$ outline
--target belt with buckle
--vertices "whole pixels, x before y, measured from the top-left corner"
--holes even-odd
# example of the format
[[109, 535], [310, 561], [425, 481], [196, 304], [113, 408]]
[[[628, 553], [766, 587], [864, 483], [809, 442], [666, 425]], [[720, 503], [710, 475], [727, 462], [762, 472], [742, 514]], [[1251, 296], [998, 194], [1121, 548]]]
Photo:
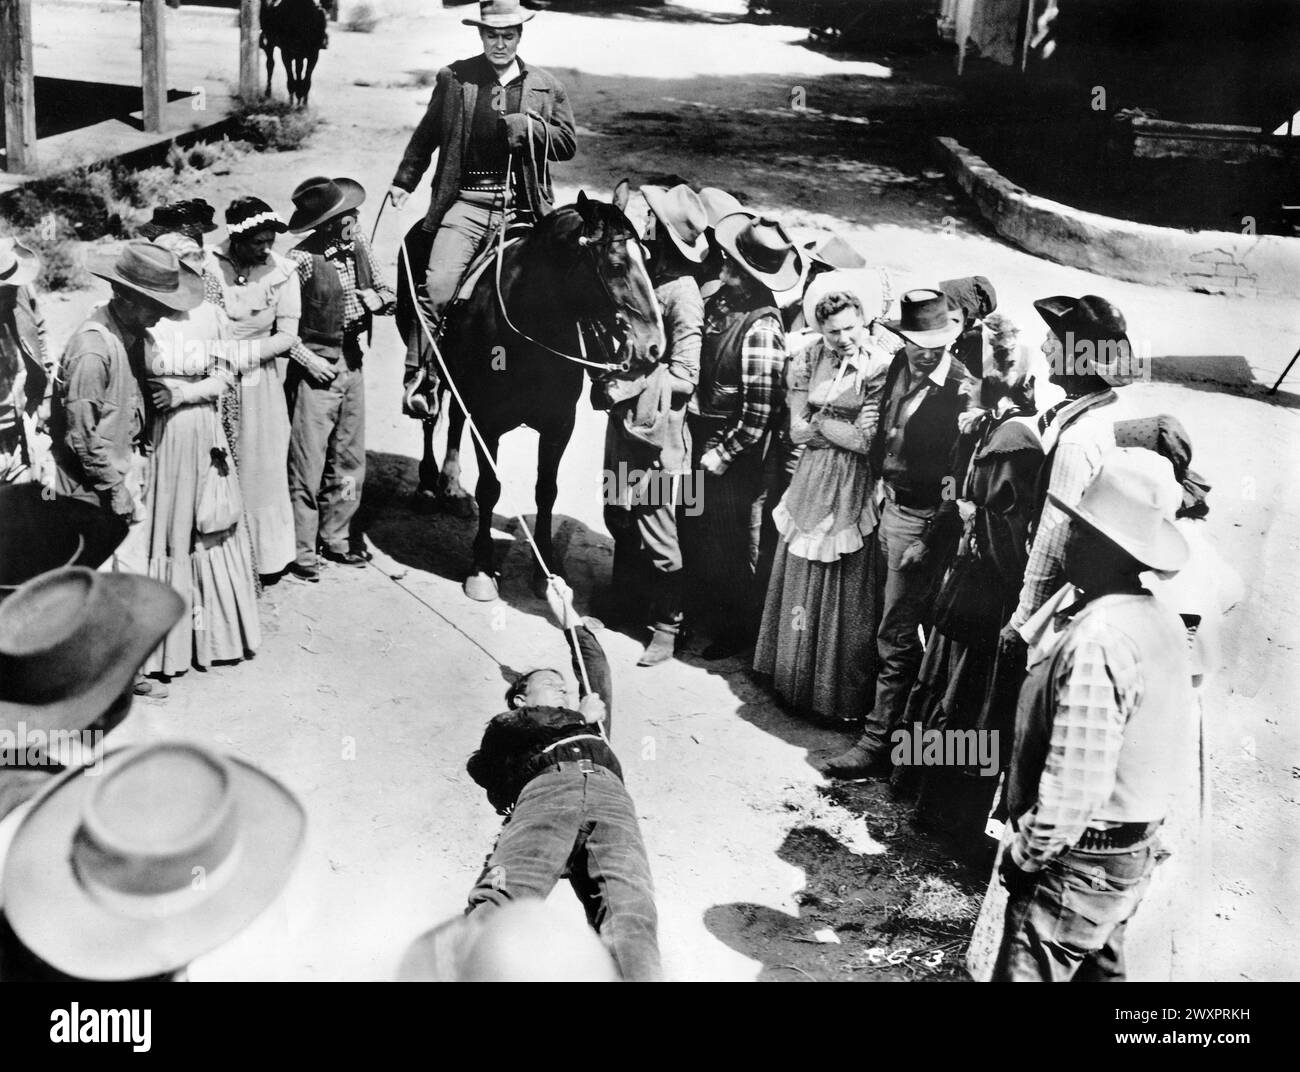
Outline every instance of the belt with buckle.
[[552, 763], [555, 769], [562, 772], [568, 769], [573, 769], [585, 774], [595, 773], [598, 767], [593, 761], [587, 758], [583, 758], [576, 760], [559, 760]]
[[1146, 823], [1124, 823], [1105, 829], [1088, 828], [1073, 848], [1083, 851], [1102, 851], [1132, 847], [1146, 840], [1155, 834], [1163, 822], [1161, 821]]
[[886, 481], [882, 481], [885, 498], [899, 506], [909, 509], [930, 509], [938, 506], [938, 498], [932, 496], [928, 497], [906, 489], [898, 489]]

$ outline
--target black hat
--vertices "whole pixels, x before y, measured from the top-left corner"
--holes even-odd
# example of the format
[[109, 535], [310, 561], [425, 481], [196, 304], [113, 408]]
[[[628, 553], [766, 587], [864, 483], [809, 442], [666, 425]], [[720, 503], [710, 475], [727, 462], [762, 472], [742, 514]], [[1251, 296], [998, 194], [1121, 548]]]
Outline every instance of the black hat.
[[1092, 372], [1111, 386], [1118, 386], [1132, 381], [1136, 376], [1125, 318], [1117, 306], [1101, 296], [1088, 295], [1078, 298], [1058, 295], [1034, 301], [1034, 306], [1051, 331], [1065, 345], [1068, 341], [1111, 344], [1106, 348], [1119, 354], [1121, 362], [1108, 365], [1102, 361], [1103, 351], [1099, 348]]
[[961, 333], [961, 314], [951, 303], [945, 294], [936, 289], [915, 289], [905, 293], [900, 300], [901, 316], [899, 320], [884, 321], [884, 326], [920, 347], [929, 349], [949, 346]]
[[248, 196], [233, 201], [226, 209], [225, 216], [228, 232], [231, 236], [248, 234], [263, 230], [270, 230], [276, 233], [285, 233], [289, 228], [267, 202], [256, 197]]
[[988, 279], [982, 276], [973, 276], [940, 281], [938, 287], [955, 307], [961, 310], [967, 320], [983, 319], [996, 310], [997, 306], [996, 292]]
[[216, 230], [215, 211], [206, 200], [199, 198], [162, 205], [155, 209], [152, 218], [138, 228], [140, 234], [152, 240], [162, 234], [175, 232], [182, 233], [202, 245], [202, 235]]
[[358, 207], [365, 200], [365, 191], [361, 184], [352, 179], [340, 177], [333, 179], [322, 176], [308, 178], [296, 188], [291, 196], [295, 209], [288, 223], [289, 230], [295, 233], [301, 233], [313, 230], [329, 220]]

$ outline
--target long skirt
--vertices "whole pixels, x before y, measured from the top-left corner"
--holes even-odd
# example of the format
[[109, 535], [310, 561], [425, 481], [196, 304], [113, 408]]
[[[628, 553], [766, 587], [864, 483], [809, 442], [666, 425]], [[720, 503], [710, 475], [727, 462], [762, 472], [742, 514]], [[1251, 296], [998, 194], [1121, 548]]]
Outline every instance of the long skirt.
[[288, 457], [290, 422], [282, 380], [276, 362], [272, 359], [242, 378], [239, 385], [240, 411], [238, 456], [240, 488], [257, 570], [262, 575], [274, 575], [283, 571], [295, 558], [294, 524], [288, 484]]
[[871, 707], [875, 687], [876, 665], [875, 633], [878, 621], [876, 542], [869, 538], [863, 547], [832, 562], [811, 561], [789, 553], [787, 542], [782, 540], [776, 549], [754, 661], [755, 671], [770, 675], [775, 690], [795, 712], [833, 722], [862, 722]]
[[142, 668], [144, 673], [180, 674], [193, 665], [204, 668], [214, 662], [240, 660], [261, 645], [248, 537], [242, 524], [217, 535], [196, 532], [197, 505], [202, 486], [210, 467], [212, 447], [228, 448], [215, 403], [187, 405], [155, 416], [151, 428], [154, 451], [148, 491], [147, 575], [171, 585], [186, 601], [186, 612]]

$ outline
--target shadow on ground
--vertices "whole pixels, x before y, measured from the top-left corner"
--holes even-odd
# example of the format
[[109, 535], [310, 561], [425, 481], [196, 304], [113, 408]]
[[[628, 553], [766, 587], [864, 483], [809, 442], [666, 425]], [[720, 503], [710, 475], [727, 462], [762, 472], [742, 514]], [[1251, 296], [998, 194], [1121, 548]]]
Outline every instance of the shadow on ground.
[[820, 824], [805, 822], [806, 806], [787, 802], [796, 822], [776, 852], [779, 859], [805, 871], [806, 885], [793, 896], [799, 907], [797, 916], [752, 902], [712, 906], [704, 914], [704, 924], [714, 936], [736, 951], [761, 963], [757, 981], [842, 981], [965, 980], [963, 958], [987, 879], [987, 871], [959, 865], [944, 856], [929, 837], [917, 832], [880, 782], [833, 786], [819, 791], [828, 803], [863, 818], [870, 834], [885, 850], [871, 855], [855, 854]]

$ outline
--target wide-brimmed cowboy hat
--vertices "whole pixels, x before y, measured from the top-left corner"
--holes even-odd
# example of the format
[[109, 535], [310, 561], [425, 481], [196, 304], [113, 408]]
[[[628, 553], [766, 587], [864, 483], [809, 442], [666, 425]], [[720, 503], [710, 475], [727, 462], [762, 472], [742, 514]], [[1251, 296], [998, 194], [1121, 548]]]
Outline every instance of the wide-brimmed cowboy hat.
[[509, 28], [519, 26], [535, 17], [535, 13], [526, 11], [517, 0], [482, 0], [479, 4], [479, 18], [466, 18], [461, 20], [464, 25], [489, 28]]
[[3, 875], [3, 908], [16, 936], [34, 955], [65, 974], [89, 980], [131, 980], [174, 972], [238, 934], [276, 898], [290, 877], [303, 840], [306, 816], [296, 797], [279, 782], [252, 765], [194, 742], [165, 740], [109, 752], [95, 777], [82, 768], [61, 777], [37, 798], [12, 840]]
[[701, 198], [686, 184], [679, 184], [670, 189], [655, 185], [643, 185], [640, 190], [654, 215], [673, 244], [685, 258], [695, 263], [701, 263], [708, 252], [708, 243], [705, 231], [708, 226], [708, 215]]
[[332, 179], [320, 175], [302, 181], [290, 196], [295, 209], [288, 223], [289, 230], [294, 233], [301, 233], [313, 230], [329, 220], [356, 208], [364, 202], [366, 194], [361, 184], [349, 178], [339, 177]]
[[139, 226], [139, 233], [151, 239], [163, 234], [175, 232], [185, 234], [201, 244], [203, 234], [216, 230], [215, 211], [205, 199], [197, 198], [159, 206], [155, 209], [150, 220]]
[[715, 229], [715, 236], [719, 245], [746, 274], [773, 292], [787, 291], [796, 286], [801, 278], [802, 266], [798, 250], [778, 221], [766, 217], [754, 218], [744, 213], [737, 213], [721, 219]]
[[836, 234], [831, 233], [822, 237], [805, 241], [802, 246], [808, 259], [833, 270], [846, 270], [859, 269], [866, 266], [866, 259], [849, 245], [843, 238]]
[[1087, 526], [1125, 551], [1146, 568], [1161, 571], [1176, 571], [1185, 564], [1189, 551], [1186, 539], [1174, 523], [1175, 513], [1182, 501], [1182, 493], [1169, 460], [1149, 450], [1141, 448], [1114, 448], [1102, 458], [1100, 467], [1076, 504], [1067, 503], [1051, 491], [1048, 498], [1072, 519]]
[[1124, 317], [1119, 308], [1105, 298], [1095, 295], [1086, 295], [1080, 298], [1060, 295], [1036, 300], [1033, 305], [1050, 330], [1062, 343], [1068, 360], [1077, 356], [1069, 352], [1070, 343], [1089, 342], [1093, 359], [1090, 372], [1112, 386], [1121, 386], [1139, 378]]
[[116, 255], [93, 251], [87, 257], [87, 268], [92, 274], [135, 291], [173, 310], [186, 311], [196, 308], [204, 300], [204, 285], [201, 277], [180, 262], [175, 254], [149, 241], [135, 240], [125, 244]]
[[0, 286], [23, 286], [31, 283], [38, 277], [41, 265], [40, 260], [36, 253], [11, 236], [0, 237]]
[[185, 611], [185, 601], [170, 586], [141, 575], [97, 572], [79, 565], [48, 571], [25, 583], [0, 604], [0, 725], [9, 726], [21, 722], [36, 730], [88, 724], [109, 709], [135, 678], [136, 672]]
[[715, 228], [720, 221], [728, 216], [738, 213], [754, 219], [758, 214], [743, 206], [735, 196], [724, 190], [713, 187], [704, 187], [699, 190], [698, 195], [705, 208], [710, 228]]
[[[96, 506], [70, 496], [52, 495], [38, 481], [0, 486], [0, 601], [34, 577], [63, 566], [81, 565], [96, 569], [114, 550], [100, 540], [87, 541], [87, 533], [103, 530], [102, 513]], [[127, 534], [123, 525], [122, 536]]]
[[954, 308], [946, 295], [941, 290], [922, 288], [905, 292], [900, 300], [901, 316], [896, 320], [882, 321], [887, 328], [921, 348], [934, 349], [948, 346], [960, 335], [962, 328], [962, 313]]
[[258, 198], [250, 196], [233, 201], [224, 212], [228, 233], [233, 236], [255, 233], [264, 230], [282, 233], [288, 230], [287, 226], [269, 204]]

